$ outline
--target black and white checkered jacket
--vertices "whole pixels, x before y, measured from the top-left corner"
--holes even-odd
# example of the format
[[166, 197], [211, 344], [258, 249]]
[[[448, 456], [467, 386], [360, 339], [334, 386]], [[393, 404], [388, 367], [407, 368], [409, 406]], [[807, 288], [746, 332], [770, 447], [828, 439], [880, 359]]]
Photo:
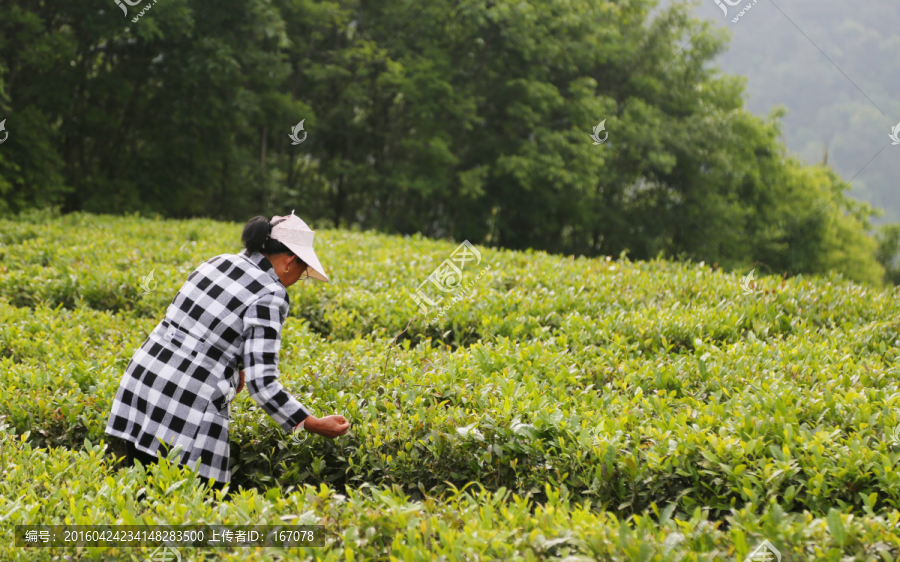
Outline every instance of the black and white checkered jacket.
[[269, 261], [260, 253], [244, 252], [218, 255], [200, 265], [187, 279], [169, 306], [165, 316], [133, 356], [122, 378], [112, 405], [105, 433], [134, 442], [137, 449], [155, 456], [161, 439], [172, 446], [182, 445], [181, 463], [193, 468], [199, 460], [199, 475], [220, 482], [230, 482], [228, 435], [231, 403], [239, 380], [239, 369], [245, 369], [245, 385], [251, 397], [284, 431], [290, 431], [311, 412], [282, 388], [277, 370], [281, 331], [289, 309], [288, 295]]

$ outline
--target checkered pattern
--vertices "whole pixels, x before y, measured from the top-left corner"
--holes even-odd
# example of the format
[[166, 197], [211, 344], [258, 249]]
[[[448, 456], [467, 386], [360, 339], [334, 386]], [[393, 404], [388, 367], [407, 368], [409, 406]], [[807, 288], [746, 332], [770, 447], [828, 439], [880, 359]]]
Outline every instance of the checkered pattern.
[[193, 468], [199, 461], [199, 475], [220, 482], [230, 482], [228, 435], [231, 403], [239, 380], [239, 369], [245, 369], [245, 385], [251, 397], [285, 431], [290, 431], [311, 412], [284, 390], [278, 379], [278, 358], [282, 326], [289, 309], [288, 295], [269, 261], [261, 253], [244, 251], [237, 255], [224, 254], [212, 258], [198, 267], [187, 279], [169, 306], [165, 316], [135, 353], [126, 369], [113, 402], [105, 433], [134, 442], [137, 449], [155, 456], [161, 439], [172, 446], [182, 445], [181, 462]]

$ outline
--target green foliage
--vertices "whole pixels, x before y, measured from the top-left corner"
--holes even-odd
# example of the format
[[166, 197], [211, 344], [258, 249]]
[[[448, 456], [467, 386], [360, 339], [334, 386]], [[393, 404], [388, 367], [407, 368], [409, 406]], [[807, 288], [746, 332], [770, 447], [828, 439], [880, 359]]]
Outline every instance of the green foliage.
[[[488, 263], [491, 267], [470, 294], [429, 325], [407, 296], [455, 248], [455, 244], [345, 231], [319, 230], [316, 247], [333, 283], [301, 283], [289, 289], [293, 310], [284, 328], [279, 370], [285, 386], [318, 415], [341, 413], [353, 423], [350, 434], [333, 441], [313, 436], [296, 445], [243, 392], [235, 401], [231, 434], [234, 501], [218, 504], [200, 489], [191, 473], [171, 467], [118, 469], [121, 443], [108, 441], [102, 432], [121, 373], [194, 265], [219, 253], [236, 251], [239, 225], [69, 214], [51, 223], [3, 222], [0, 264], [0, 414], [8, 428], [0, 434], [0, 527], [21, 523], [269, 521], [291, 514], [327, 524], [331, 546], [303, 554], [304, 559], [370, 558], [431, 559], [436, 551], [451, 560], [486, 558], [537, 560], [568, 556], [654, 560], [743, 558], [763, 538], [802, 560], [900, 555], [894, 526], [900, 519], [900, 446], [892, 436], [900, 421], [900, 344], [897, 295], [848, 282], [836, 274], [823, 279], [760, 277], [745, 295], [739, 277], [696, 263], [566, 258], [481, 248], [482, 263], [463, 272], [467, 280]], [[140, 294], [140, 281], [152, 269], [158, 284], [149, 295]], [[2, 546], [0, 558], [23, 557], [25, 552]]]
[[[315, 223], [463, 239], [515, 249], [533, 248], [576, 255], [686, 256], [730, 269], [764, 263], [770, 273], [824, 273], [833, 269], [854, 280], [879, 284], [884, 277], [864, 228], [871, 209], [854, 205], [832, 171], [802, 165], [786, 155], [780, 137], [780, 113], [762, 121], [743, 109], [743, 80], [721, 74], [711, 63], [726, 46], [725, 34], [692, 16], [689, 5], [677, 3], [648, 18], [656, 0], [622, 2], [543, 0], [392, 2], [227, 0], [226, 4], [165, 0], [134, 24], [84, 2], [57, 3], [44, 9], [18, 8], [0, 24], [1, 80], [11, 107], [29, 107], [9, 117], [10, 139], [0, 155], [0, 214], [64, 200], [64, 211], [159, 213], [171, 217], [204, 216], [246, 221], [248, 211], [271, 214], [295, 207]], [[287, 133], [302, 118], [309, 136], [301, 146], [291, 145]], [[595, 147], [587, 134], [605, 119], [610, 142]]]
[[876, 254], [876, 258], [886, 271], [885, 276], [885, 281], [896, 285], [900, 285], [900, 223], [893, 223], [880, 227], [877, 237], [878, 247]]
[[[803, 33], [789, 23], [773, 4], [757, 11], [758, 15], [735, 26], [712, 0], [694, 3], [696, 13], [731, 31], [730, 48], [717, 59], [717, 66], [746, 77], [746, 107], [756, 115], [765, 115], [775, 106], [784, 105], [790, 113], [785, 120], [784, 143], [808, 163], [826, 162], [846, 179], [853, 178], [853, 197], [884, 208], [888, 221], [900, 221], [900, 194], [896, 188], [896, 179], [900, 174], [900, 159], [890, 153], [891, 145], [887, 135], [898, 120], [900, 102], [894, 94], [900, 89], [900, 60], [893, 55], [898, 41], [896, 22], [900, 20], [900, 4], [887, 0], [853, 4], [815, 0], [794, 0], [789, 16]], [[662, 7], [677, 0], [661, 0]], [[820, 50], [809, 50], [811, 40]], [[864, 173], [857, 173], [868, 163]]]

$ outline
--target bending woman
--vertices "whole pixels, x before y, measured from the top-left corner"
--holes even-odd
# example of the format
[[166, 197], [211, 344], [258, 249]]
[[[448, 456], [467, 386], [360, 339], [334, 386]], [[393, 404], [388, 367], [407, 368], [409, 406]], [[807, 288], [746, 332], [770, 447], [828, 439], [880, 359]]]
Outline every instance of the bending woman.
[[298, 428], [331, 438], [345, 434], [350, 427], [345, 417], [336, 415], [317, 418], [280, 385], [277, 368], [282, 326], [290, 308], [286, 289], [300, 279], [328, 280], [313, 248], [314, 232], [294, 213], [287, 217], [255, 217], [246, 224], [241, 238], [246, 249], [237, 255], [223, 254], [211, 258], [191, 273], [169, 306], [165, 316], [133, 356], [118, 386], [105, 433], [127, 440], [129, 465], [136, 459], [155, 462], [158, 449], [165, 456], [169, 448], [181, 445], [180, 463], [193, 468], [199, 463], [198, 474], [218, 490], [231, 480], [229, 440], [230, 403], [246, 384], [250, 396], [285, 432]]

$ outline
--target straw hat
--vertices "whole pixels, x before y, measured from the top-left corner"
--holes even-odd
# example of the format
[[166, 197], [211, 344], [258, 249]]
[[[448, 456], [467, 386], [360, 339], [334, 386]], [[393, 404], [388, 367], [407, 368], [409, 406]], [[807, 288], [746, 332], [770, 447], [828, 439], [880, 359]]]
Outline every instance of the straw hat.
[[292, 214], [286, 217], [275, 216], [271, 219], [270, 224], [279, 223], [274, 225], [268, 237], [280, 241], [308, 265], [308, 275], [314, 279], [327, 282], [329, 281], [313, 249], [314, 233], [303, 220], [296, 216], [292, 209]]

